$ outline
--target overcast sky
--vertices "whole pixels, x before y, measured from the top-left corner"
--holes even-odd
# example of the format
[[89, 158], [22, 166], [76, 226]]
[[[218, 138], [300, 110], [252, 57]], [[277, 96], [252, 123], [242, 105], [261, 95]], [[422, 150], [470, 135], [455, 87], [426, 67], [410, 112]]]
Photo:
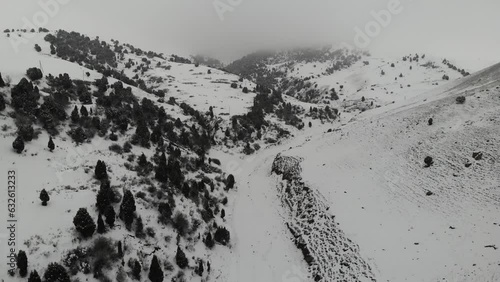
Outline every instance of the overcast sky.
[[500, 0], [402, 0], [386, 26], [378, 29], [371, 22], [375, 20], [372, 12], [387, 11], [390, 3], [398, 0], [142, 0], [2, 0], [0, 12], [0, 27], [5, 28], [19, 28], [23, 26], [23, 17], [33, 22], [33, 17], [43, 11], [39, 2], [68, 2], [60, 5], [59, 11], [49, 18], [46, 28], [78, 31], [88, 35], [128, 42], [146, 50], [187, 55], [202, 52], [209, 53], [227, 61], [257, 49], [273, 47], [288, 47], [296, 45], [313, 45], [345, 42], [353, 46], [357, 29], [364, 30], [369, 24], [373, 36], [368, 36], [367, 48], [375, 55], [399, 55], [408, 53], [423, 52], [462, 61], [500, 62]]

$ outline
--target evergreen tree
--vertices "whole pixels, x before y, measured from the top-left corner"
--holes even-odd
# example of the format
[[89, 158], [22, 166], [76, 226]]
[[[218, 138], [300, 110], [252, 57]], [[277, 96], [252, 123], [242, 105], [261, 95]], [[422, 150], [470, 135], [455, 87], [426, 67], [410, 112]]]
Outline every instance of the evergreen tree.
[[80, 109], [80, 113], [81, 117], [88, 117], [89, 115], [88, 111], [86, 107], [82, 105]]
[[6, 103], [4, 98], [1, 94], [0, 96], [0, 111], [1, 111], [5, 110], [6, 106]]
[[157, 169], [156, 167], [155, 179], [163, 183], [166, 183], [168, 180], [168, 168], [167, 166], [165, 153], [163, 153], [160, 158], [160, 159]]
[[183, 125], [180, 119], [178, 118], [177, 118], [174, 124], [175, 127], [180, 128], [183, 126]]
[[162, 282], [164, 279], [164, 275], [160, 265], [157, 257], [154, 255], [152, 260], [151, 262], [150, 271], [148, 277], [151, 282]]
[[50, 263], [45, 273], [44, 274], [44, 278], [45, 282], [70, 282], [70, 279], [64, 267], [57, 263]]
[[49, 138], [48, 147], [51, 152], [53, 152], [54, 148], [55, 150], [55, 145], [52, 139], [52, 137]]
[[183, 181], [184, 181], [184, 177], [181, 170], [180, 165], [178, 161], [173, 159], [174, 158], [170, 158], [167, 165], [168, 177], [173, 185], [179, 188], [180, 188]]
[[45, 189], [41, 189], [43, 190], [41, 191], [39, 197], [42, 202], [42, 206], [47, 206], [47, 202], [51, 199], [50, 198], [46, 190]]
[[109, 227], [114, 227], [115, 217], [116, 219], [116, 214], [114, 209], [110, 204], [106, 209], [104, 214], [106, 219], [105, 220]]
[[104, 221], [103, 221], [101, 213], [100, 212], [98, 216], [97, 227], [97, 232], [100, 234], [102, 234], [106, 232], [106, 228], [104, 224]]
[[27, 271], [28, 266], [28, 262], [26, 254], [23, 250], [19, 250], [17, 257], [17, 268], [19, 269], [19, 273], [21, 277], [26, 277], [28, 272]]
[[197, 266], [196, 272], [199, 276], [203, 276], [204, 269], [203, 264], [203, 260], [200, 259], [198, 263], [198, 268]]
[[28, 277], [28, 282], [42, 282], [40, 277], [37, 271], [35, 270], [33, 270], [30, 274], [29, 279]]
[[148, 148], [150, 147], [150, 134], [149, 130], [145, 121], [141, 120], [139, 120], [133, 140], [135, 144], [138, 144], [143, 147]]
[[89, 214], [86, 208], [80, 208], [77, 213], [73, 220], [73, 222], [77, 231], [85, 238], [91, 237], [96, 229], [96, 225], [94, 221], [90, 215]]
[[79, 110], [78, 112], [78, 108], [79, 107], [75, 106], [71, 114], [71, 119], [73, 123], [78, 123], [80, 119]]
[[215, 240], [223, 245], [227, 245], [228, 242], [229, 244], [230, 238], [230, 234], [228, 230], [226, 228], [222, 227], [218, 227], [215, 233], [214, 238]]
[[119, 257], [123, 257], [123, 251], [122, 242], [120, 241], [118, 241], [117, 248], [118, 255]]
[[15, 140], [12, 145], [14, 150], [19, 154], [21, 154], [23, 151], [25, 147], [24, 141], [23, 140], [21, 136], [18, 136]]
[[139, 216], [136, 221], [136, 237], [139, 238], [143, 238], [145, 234], [144, 233], [144, 226], [142, 220], [143, 219]]
[[108, 181], [102, 181], [100, 187], [100, 188], [96, 196], [96, 206], [98, 210], [100, 213], [104, 213], [111, 204], [113, 201], [115, 195], [110, 186], [110, 182]]
[[231, 173], [227, 178], [226, 183], [226, 187], [227, 189], [231, 189], [233, 188], [235, 183], [235, 179], [233, 175]]
[[153, 130], [150, 137], [151, 142], [154, 142], [152, 143], [157, 144], [162, 137], [162, 130], [160, 124], [158, 124]]
[[185, 254], [179, 246], [178, 246], [175, 259], [178, 266], [182, 269], [186, 268], [188, 265], [188, 260]]
[[209, 232], [205, 238], [204, 241], [205, 245], [210, 249], [212, 249], [214, 247], [215, 243], [215, 241], [214, 241], [212, 236], [210, 232]]
[[141, 277], [141, 273], [142, 269], [141, 265], [138, 260], [135, 260], [135, 262], [133, 266], [132, 272], [133, 276], [135, 279], [140, 281]]
[[171, 219], [172, 215], [172, 210], [169, 204], [167, 203], [160, 203], [158, 208], [160, 215], [160, 220], [162, 223], [166, 223]]
[[105, 180], [108, 178], [106, 165], [104, 161], [98, 160], [98, 161], [95, 168], [95, 178], [99, 180]]
[[221, 218], [224, 219], [225, 217], [225, 211], [223, 208], [221, 211]]
[[2, 77], [1, 72], [0, 74], [0, 88], [7, 86], [6, 85]]
[[143, 152], [140, 157], [139, 155], [138, 162], [139, 167], [144, 167], [148, 166], [148, 163], [147, 158]]
[[135, 200], [130, 190], [126, 190], [123, 197], [122, 203], [121, 203], [119, 216], [125, 223], [128, 229], [130, 230], [131, 225], [134, 219], [134, 214], [136, 210], [135, 201]]

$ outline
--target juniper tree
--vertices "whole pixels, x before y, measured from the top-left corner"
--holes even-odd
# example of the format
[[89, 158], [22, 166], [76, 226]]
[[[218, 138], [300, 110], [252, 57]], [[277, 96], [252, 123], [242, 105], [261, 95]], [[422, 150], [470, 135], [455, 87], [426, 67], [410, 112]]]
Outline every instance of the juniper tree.
[[64, 267], [57, 263], [50, 263], [47, 269], [44, 274], [44, 278], [45, 282], [70, 282], [70, 279]]
[[115, 217], [116, 219], [116, 214], [114, 209], [110, 204], [106, 209], [104, 215], [106, 219], [105, 220], [109, 227], [114, 227]]
[[203, 276], [204, 269], [203, 264], [203, 260], [200, 259], [198, 263], [198, 266], [195, 271], [199, 276]]
[[132, 274], [133, 276], [136, 280], [140, 280], [141, 278], [141, 273], [142, 269], [141, 265], [138, 260], [135, 260], [132, 270]]
[[28, 277], [28, 282], [42, 282], [40, 277], [37, 271], [35, 270], [33, 270], [30, 274], [29, 279]]
[[204, 240], [205, 245], [210, 249], [212, 249], [214, 247], [215, 243], [213, 238], [210, 232], [209, 231]]
[[104, 213], [108, 207], [109, 206], [110, 206], [113, 201], [115, 195], [110, 186], [110, 182], [108, 181], [102, 181], [100, 187], [100, 188], [96, 196], [96, 206], [98, 209], [99, 213]]
[[233, 188], [235, 183], [235, 179], [233, 175], [231, 173], [227, 178], [226, 183], [226, 187], [227, 189], [231, 189]]
[[75, 106], [71, 114], [71, 121], [74, 123], [78, 123], [80, 119], [79, 110], [78, 112], [78, 108], [75, 104]]
[[130, 190], [126, 190], [124, 194], [122, 202], [120, 206], [120, 210], [119, 217], [125, 222], [127, 229], [130, 229], [132, 223], [134, 219], [134, 214], [136, 210], [135, 201], [135, 200]]
[[0, 111], [1, 111], [5, 110], [6, 106], [6, 103], [4, 98], [1, 94], [0, 96]]
[[73, 222], [77, 231], [85, 238], [91, 237], [95, 231], [96, 227], [96, 225], [94, 221], [90, 215], [89, 214], [86, 208], [80, 208], [77, 213], [73, 220]]
[[17, 257], [17, 268], [19, 269], [19, 273], [21, 277], [26, 277], [27, 275], [28, 262], [27, 257], [25, 251], [21, 250], [19, 250]]
[[97, 223], [97, 232], [100, 234], [102, 234], [106, 232], [106, 228], [103, 221], [101, 213], [99, 213]]
[[52, 139], [52, 137], [49, 138], [48, 147], [51, 152], [55, 149], [55, 145]]
[[95, 178], [99, 180], [104, 180], [108, 178], [106, 165], [104, 161], [98, 160], [98, 161], [95, 168]]
[[150, 271], [148, 277], [151, 282], [162, 282], [164, 278], [164, 275], [160, 265], [158, 259], [156, 255], [154, 255], [151, 262]]
[[119, 257], [123, 257], [123, 251], [122, 242], [120, 241], [118, 241], [117, 246], [117, 252]]
[[160, 158], [158, 166], [156, 169], [155, 178], [157, 180], [164, 183], [168, 181], [168, 168], [167, 166], [165, 153], [163, 153]]
[[226, 228], [222, 227], [218, 227], [215, 233], [214, 238], [215, 240], [223, 245], [227, 245], [228, 242], [229, 244], [230, 238], [230, 233]]
[[51, 199], [50, 198], [46, 190], [45, 189], [41, 189], [43, 190], [41, 191], [39, 197], [42, 202], [42, 206], [47, 206], [47, 202]]
[[144, 224], [143, 226], [142, 218], [139, 216], [136, 221], [136, 226], [135, 233], [137, 238], [143, 238], [145, 234], [144, 233]]
[[21, 136], [18, 136], [14, 141], [12, 145], [13, 149], [19, 154], [21, 154], [23, 151], [25, 147], [24, 141]]
[[88, 111], [86, 107], [82, 105], [80, 109], [80, 113], [81, 117], [88, 117], [89, 115]]
[[188, 260], [185, 254], [179, 246], [178, 246], [175, 258], [176, 260], [177, 265], [182, 269], [186, 268], [188, 265]]
[[139, 120], [135, 133], [134, 137], [133, 138], [134, 144], [138, 144], [143, 147], [148, 148], [150, 147], [150, 133], [146, 123], [144, 120]]

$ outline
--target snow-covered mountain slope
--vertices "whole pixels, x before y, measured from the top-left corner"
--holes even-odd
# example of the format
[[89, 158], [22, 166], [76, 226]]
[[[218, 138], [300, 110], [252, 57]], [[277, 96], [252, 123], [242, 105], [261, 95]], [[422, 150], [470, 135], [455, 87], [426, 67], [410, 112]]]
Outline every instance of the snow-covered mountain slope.
[[[498, 219], [500, 212], [500, 185], [498, 156], [500, 109], [500, 65], [496, 65], [461, 80], [429, 101], [421, 96], [420, 102], [403, 105], [383, 113], [367, 112], [359, 116], [357, 120], [329, 133], [323, 134], [285, 153], [288, 155], [301, 157], [302, 175], [305, 183], [325, 196], [331, 204], [330, 208], [341, 229], [355, 242], [359, 244], [361, 253], [371, 265], [379, 281], [495, 281], [499, 279], [500, 256], [497, 249], [500, 244], [500, 223]], [[423, 159], [427, 156], [433, 157], [433, 164], [426, 168]], [[454, 100], [461, 95], [466, 97], [465, 104], [459, 104]], [[427, 124], [430, 118], [434, 119], [432, 125]]]
[[258, 53], [250, 55], [234, 62], [227, 67], [228, 70], [261, 83], [275, 84], [283, 93], [303, 101], [330, 105], [335, 108], [342, 109], [347, 111], [372, 109], [392, 103], [406, 100], [432, 90], [442, 85], [468, 75], [467, 71], [460, 69], [447, 60], [421, 54], [410, 54], [401, 58], [379, 58], [370, 56], [369, 54], [346, 49], [322, 48], [324, 49], [308, 49], [295, 52]]
[[[0, 89], [7, 106], [0, 114], [0, 171], [15, 169], [18, 176], [18, 249], [27, 250], [29, 271], [36, 269], [42, 276], [50, 262], [58, 262], [71, 272], [78, 270], [72, 278], [77, 281], [100, 281], [92, 276], [97, 267], [92, 248], [88, 255], [79, 254], [75, 264], [66, 254], [78, 246], [91, 248], [97, 238], [83, 239], [72, 224], [78, 208], [86, 207], [94, 221], [97, 217], [96, 194], [102, 188], [93, 175], [97, 160], [105, 160], [112, 188], [121, 198], [130, 189], [135, 197], [136, 215], [141, 217], [145, 236], [137, 235], [137, 218], [128, 231], [122, 219], [116, 218], [116, 226], [102, 235], [122, 244], [123, 258], [115, 257], [102, 273], [112, 281], [133, 281], [135, 259], [141, 266], [141, 281], [147, 281], [153, 255], [157, 256], [166, 281], [372, 281], [498, 281], [499, 254], [496, 247], [500, 245], [498, 153], [500, 92], [500, 66], [496, 65], [466, 77], [439, 59], [410, 57], [394, 59], [373, 58], [357, 51], [299, 52], [271, 58], [256, 67], [250, 64], [245, 78], [217, 69], [191, 63], [186, 58], [143, 51], [131, 45], [88, 39], [83, 35], [61, 33], [61, 37], [45, 40], [47, 33], [35, 33], [33, 38], [22, 32], [11, 32], [9, 36], [31, 37], [15, 53], [6, 34], [0, 35], [0, 73], [10, 85]], [[52, 137], [56, 146], [53, 153], [47, 147], [49, 136], [45, 116], [36, 111], [32, 126], [38, 138], [26, 142], [20, 155], [11, 148], [19, 127], [25, 121], [12, 102], [12, 90], [31, 67], [42, 67], [43, 79], [33, 81], [40, 94], [38, 105], [65, 92], [70, 98], [65, 111], [68, 117], [56, 126], [60, 133]], [[164, 150], [168, 159], [179, 162], [184, 185], [176, 185], [174, 176], [163, 183], [157, 176]], [[271, 173], [277, 155], [293, 157], [297, 183]], [[72, 120], [75, 105], [82, 112], [82, 107], [108, 126], [104, 132], [84, 118]], [[207, 233], [214, 237], [223, 226], [230, 232], [230, 243], [207, 247]], [[74, 81], [69, 89], [60, 88], [57, 78], [45, 78], [65, 73]], [[72, 140], [81, 136], [72, 132], [80, 126], [93, 137], [77, 144]], [[149, 148], [133, 140], [144, 133], [144, 127], [151, 132]], [[42, 206], [38, 198], [41, 189], [47, 189], [51, 198], [47, 206]], [[176, 256], [178, 246], [187, 255], [188, 265], [182, 268]], [[276, 78], [273, 91], [256, 85], [259, 79], [266, 83]], [[0, 277], [6, 281], [23, 281], [27, 278], [4, 276], [3, 263]], [[228, 191], [230, 173], [236, 180], [235, 188]], [[168, 161], [168, 175], [176, 175], [177, 169]], [[433, 157], [433, 166], [424, 167], [425, 156]], [[171, 207], [171, 219], [166, 221], [165, 203]], [[466, 96], [465, 104], [457, 104], [456, 97]], [[88, 92], [92, 94], [91, 103], [81, 97]], [[4, 254], [6, 236], [1, 236], [1, 249]], [[7, 183], [6, 174], [1, 173], [0, 183]], [[0, 196], [0, 206], [4, 207], [8, 200]], [[138, 162], [143, 153], [148, 163]], [[6, 222], [5, 213], [0, 213], [0, 221]], [[112, 204], [118, 214], [119, 202]], [[87, 262], [92, 273], [85, 274]], [[40, 53], [32, 47], [40, 45]]]
[[[7, 170], [15, 170], [17, 177], [16, 210], [15, 215], [18, 220], [16, 236], [16, 251], [25, 250], [28, 257], [28, 272], [35, 270], [43, 277], [49, 263], [56, 262], [67, 268], [74, 281], [132, 281], [132, 268], [137, 260], [141, 267], [141, 281], [146, 281], [153, 255], [158, 257], [166, 279], [177, 281], [218, 281], [215, 273], [220, 272], [214, 264], [209, 272], [209, 262], [225, 253], [226, 246], [218, 244], [211, 250], [206, 243], [207, 232], [217, 241], [214, 231], [226, 226], [222, 210], [227, 209], [228, 217], [234, 204], [231, 192], [226, 190], [226, 164], [209, 161], [210, 153], [199, 151], [213, 142], [196, 140], [211, 131], [214, 124], [227, 124], [230, 116], [222, 115], [224, 107], [231, 108], [231, 114], [247, 113], [247, 104], [252, 104], [254, 93], [243, 94], [241, 89], [233, 89], [228, 83], [240, 80], [237, 76], [206, 67], [173, 62], [168, 58], [148, 58], [160, 66], [147, 72], [172, 81], [160, 87], [169, 90], [163, 99], [154, 94], [151, 83], [148, 89], [142, 89], [109, 76], [102, 94], [95, 83], [104, 76], [87, 65], [64, 60], [50, 53], [50, 44], [44, 40], [48, 33], [10, 32], [8, 36], [18, 36], [27, 41], [16, 50], [12, 47], [6, 33], [0, 37], [0, 72], [7, 86], [0, 88], [0, 94], [7, 107], [0, 112], [0, 157], [1, 183], [7, 183]], [[97, 223], [96, 195], [102, 185], [93, 175], [98, 160], [105, 161], [112, 191], [121, 199], [128, 189], [135, 198], [135, 218], [130, 231], [118, 217], [114, 227], [106, 227], [107, 232], [89, 239], [82, 238], [73, 225], [73, 219], [79, 208], [86, 208], [93, 220]], [[11, 93], [18, 82], [26, 77], [26, 70], [33, 67], [41, 68], [44, 77], [33, 81], [40, 94], [36, 109], [30, 114], [27, 108], [15, 109]], [[50, 137], [39, 112], [45, 102], [55, 98], [60, 92], [70, 98], [64, 110], [68, 118], [55, 125], [58, 134], [51, 132], [55, 147], [53, 153], [46, 147]], [[151, 141], [150, 146], [133, 144], [142, 119], [148, 119], [148, 138], [160, 126], [162, 141]], [[21, 121], [34, 129], [34, 139], [25, 143], [25, 147], [19, 155], [12, 148]], [[168, 182], [158, 181], [156, 176], [163, 151], [168, 159]], [[113, 240], [103, 245], [112, 248], [108, 254], [95, 253], [94, 245], [101, 236]], [[184, 186], [175, 185], [170, 175], [176, 170], [170, 166], [179, 162]], [[7, 275], [8, 264], [2, 263], [0, 274], [1, 281], [26, 281], [17, 274], [13, 278]], [[66, 90], [53, 85], [60, 74], [68, 74], [71, 83]], [[80, 93], [76, 85], [83, 85], [93, 95], [90, 103], [79, 99]], [[80, 144], [74, 142], [71, 130], [84, 127], [85, 140]], [[186, 254], [188, 265], [181, 268], [176, 260], [177, 246]], [[97, 268], [97, 256], [108, 256], [100, 276], [92, 278]], [[47, 206], [42, 206], [38, 198], [43, 188], [51, 195]], [[169, 206], [165, 221], [160, 218], [159, 208], [166, 202]], [[5, 233], [1, 233], [1, 254], [8, 253]], [[121, 111], [127, 123], [123, 129], [114, 119]], [[0, 203], [2, 210], [7, 210], [7, 197], [1, 196]], [[121, 242], [123, 256], [116, 257], [117, 242]], [[213, 119], [205, 114], [212, 104], [215, 110]], [[74, 121], [72, 110], [76, 107], [82, 116]], [[121, 206], [119, 202], [111, 204], [118, 215]], [[120, 73], [122, 68], [120, 60], [112, 69]], [[139, 216], [142, 220], [142, 234], [137, 233]], [[85, 249], [77, 257], [73, 254], [78, 246]], [[129, 55], [144, 63], [145, 56]], [[1, 222], [8, 222], [5, 211], [0, 217]], [[94, 118], [101, 122], [102, 127], [95, 128]], [[141, 79], [146, 80], [151, 76], [139, 73]], [[41, 52], [34, 50], [35, 43], [42, 48]], [[83, 116], [82, 108], [89, 113], [89, 118]], [[204, 75], [196, 74], [193, 70], [203, 70]], [[140, 163], [142, 153], [147, 164]], [[133, 101], [127, 99], [129, 89]], [[109, 128], [103, 130], [105, 119]], [[168, 65], [170, 71], [161, 72]], [[171, 96], [176, 102], [167, 102]], [[140, 112], [131, 113], [132, 107]], [[160, 108], [166, 113], [161, 117]], [[206, 74], [210, 69], [214, 76]], [[48, 75], [56, 78], [53, 82]], [[112, 99], [121, 101], [115, 104]]]

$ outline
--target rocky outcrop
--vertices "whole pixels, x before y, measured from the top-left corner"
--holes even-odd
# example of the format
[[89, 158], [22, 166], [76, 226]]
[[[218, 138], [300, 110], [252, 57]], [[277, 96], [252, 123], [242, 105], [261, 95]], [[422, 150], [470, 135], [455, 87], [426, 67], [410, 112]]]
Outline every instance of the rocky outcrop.
[[282, 177], [277, 186], [282, 205], [287, 214], [286, 224], [294, 239], [294, 243], [301, 251], [306, 262], [309, 266], [309, 270], [314, 281], [376, 281], [370, 266], [364, 261], [359, 252], [359, 247], [346, 236], [343, 231], [338, 228], [333, 216], [328, 211], [325, 199], [316, 191], [310, 188], [302, 181], [300, 164], [302, 160], [294, 157], [278, 154], [273, 163], [272, 172]]

